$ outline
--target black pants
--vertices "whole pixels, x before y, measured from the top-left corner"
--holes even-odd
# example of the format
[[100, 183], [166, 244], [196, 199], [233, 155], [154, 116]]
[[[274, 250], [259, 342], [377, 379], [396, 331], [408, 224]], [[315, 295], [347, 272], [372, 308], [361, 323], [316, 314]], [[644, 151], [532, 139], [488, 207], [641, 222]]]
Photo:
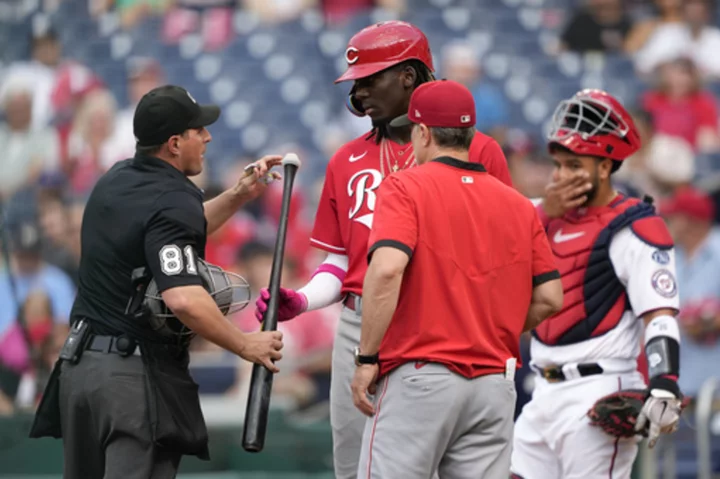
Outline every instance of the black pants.
[[64, 479], [175, 479], [181, 458], [181, 454], [154, 446], [148, 422], [147, 405], [145, 397], [145, 374], [141, 357], [137, 356], [123, 357], [117, 354], [85, 351], [77, 364], [63, 363], [60, 378], [60, 411], [63, 434], [64, 456]]

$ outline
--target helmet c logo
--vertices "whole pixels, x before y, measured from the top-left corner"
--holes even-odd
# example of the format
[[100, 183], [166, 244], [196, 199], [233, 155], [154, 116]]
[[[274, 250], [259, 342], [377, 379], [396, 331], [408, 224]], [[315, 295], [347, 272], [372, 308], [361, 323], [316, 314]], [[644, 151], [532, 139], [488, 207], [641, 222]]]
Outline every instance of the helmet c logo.
[[358, 57], [359, 50], [353, 47], [348, 47], [345, 53], [345, 58], [348, 64], [351, 65], [358, 61], [359, 55]]

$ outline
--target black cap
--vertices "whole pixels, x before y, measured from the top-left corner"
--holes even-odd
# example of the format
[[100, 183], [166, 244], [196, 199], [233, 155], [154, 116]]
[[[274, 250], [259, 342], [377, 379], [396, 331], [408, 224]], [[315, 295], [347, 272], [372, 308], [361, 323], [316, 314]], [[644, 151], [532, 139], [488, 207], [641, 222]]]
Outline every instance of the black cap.
[[12, 250], [18, 252], [40, 252], [42, 244], [39, 227], [33, 222], [21, 222], [21, 223], [9, 226], [9, 240]]
[[216, 105], [199, 105], [189, 92], [182, 87], [171, 85], [166, 85], [154, 89], [143, 96], [135, 111], [133, 123], [134, 133], [139, 146], [153, 146], [162, 144], [168, 140], [171, 136], [180, 134], [189, 129], [204, 127], [213, 124], [220, 116], [220, 107]]

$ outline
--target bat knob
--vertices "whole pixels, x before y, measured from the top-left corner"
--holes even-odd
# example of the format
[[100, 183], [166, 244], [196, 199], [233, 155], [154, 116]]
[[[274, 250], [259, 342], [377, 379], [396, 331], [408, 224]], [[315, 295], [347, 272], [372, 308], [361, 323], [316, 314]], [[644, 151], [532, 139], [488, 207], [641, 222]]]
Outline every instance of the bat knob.
[[281, 162], [281, 163], [283, 167], [290, 165], [294, 166], [298, 169], [301, 165], [301, 162], [297, 154], [293, 153], [287, 153], [283, 158]]

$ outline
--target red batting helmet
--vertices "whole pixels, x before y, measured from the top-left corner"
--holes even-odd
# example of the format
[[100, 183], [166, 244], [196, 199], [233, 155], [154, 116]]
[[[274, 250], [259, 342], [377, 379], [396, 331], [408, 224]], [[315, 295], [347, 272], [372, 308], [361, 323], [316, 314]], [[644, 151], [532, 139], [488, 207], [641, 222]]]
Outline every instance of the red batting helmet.
[[608, 158], [620, 162], [636, 152], [641, 146], [639, 134], [631, 116], [618, 100], [606, 92], [598, 89], [586, 89], [578, 92], [571, 98], [561, 102], [553, 114], [551, 131], [548, 137], [550, 150], [555, 145], [559, 145], [568, 149], [575, 154]]
[[412, 24], [401, 21], [387, 21], [368, 26], [357, 33], [349, 40], [345, 55], [348, 67], [345, 73], [337, 79], [335, 83], [367, 77], [407, 60], [416, 59], [426, 65], [432, 73], [434, 69], [428, 40], [422, 31]]

